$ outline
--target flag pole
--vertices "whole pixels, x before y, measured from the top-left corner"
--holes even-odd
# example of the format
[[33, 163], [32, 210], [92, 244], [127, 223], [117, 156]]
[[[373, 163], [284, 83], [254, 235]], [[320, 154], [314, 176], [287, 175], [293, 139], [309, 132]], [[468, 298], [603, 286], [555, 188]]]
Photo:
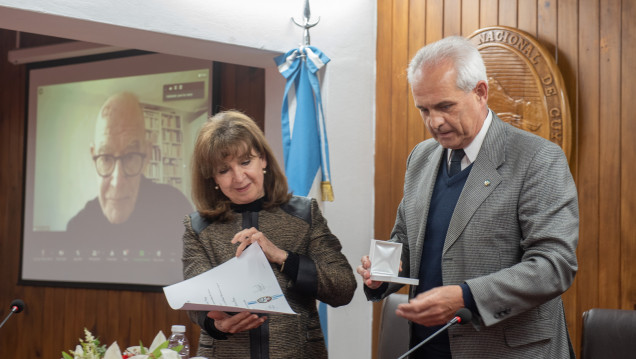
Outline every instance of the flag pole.
[[[305, 0], [304, 4], [303, 19], [302, 23], [297, 22], [293, 17], [291, 19], [296, 25], [304, 29], [303, 32], [303, 41], [300, 46], [310, 46], [310, 38], [309, 29], [317, 25], [320, 20], [320, 16], [314, 23], [310, 23], [311, 15], [309, 3], [309, 0]], [[303, 58], [304, 60], [304, 55]]]

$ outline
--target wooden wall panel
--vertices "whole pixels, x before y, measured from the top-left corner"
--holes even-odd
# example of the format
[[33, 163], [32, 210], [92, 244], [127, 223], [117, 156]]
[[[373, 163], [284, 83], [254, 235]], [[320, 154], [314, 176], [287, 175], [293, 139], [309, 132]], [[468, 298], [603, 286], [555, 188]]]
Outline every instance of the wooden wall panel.
[[[443, 37], [443, 32], [444, 0], [427, 0], [427, 8], [426, 15], [424, 21], [426, 28], [426, 43], [430, 43], [440, 39]], [[417, 20], [422, 22], [422, 19]]]
[[215, 107], [213, 110], [214, 113], [225, 110], [238, 110], [248, 115], [262, 128], [264, 128], [264, 123], [265, 99], [264, 95], [265, 73], [264, 69], [240, 65], [218, 62], [214, 62], [214, 76], [221, 81], [214, 81], [216, 87], [213, 95], [216, 99], [212, 102]]
[[461, 34], [461, 0], [446, 0], [444, 4], [444, 8], [443, 29], [444, 36], [459, 35]]
[[620, 230], [621, 236], [621, 255], [620, 259], [621, 267], [620, 287], [621, 308], [636, 310], [636, 265], [633, 264], [636, 257], [636, 194], [634, 190], [634, 178], [636, 178], [636, 142], [633, 138], [636, 134], [636, 122], [634, 114], [636, 113], [636, 66], [634, 62], [636, 55], [636, 25], [634, 21], [636, 17], [636, 2], [627, 0], [622, 0], [621, 5], [621, 37], [620, 41], [621, 57], [620, 65], [621, 83], [620, 95], [621, 101], [620, 111], [621, 121], [621, 135], [619, 139], [621, 148], [621, 184], [620, 188], [621, 198], [621, 226]]
[[537, 37], [548, 50], [550, 52], [554, 55], [554, 50], [556, 46], [557, 20], [558, 1], [550, 0], [539, 0], [537, 10], [538, 10], [537, 29]]
[[[19, 274], [20, 232], [22, 200], [22, 158], [24, 123], [22, 116], [24, 105], [24, 72], [18, 71], [7, 61], [6, 52], [2, 52], [0, 58], [0, 72], [2, 84], [0, 89], [0, 163], [2, 167], [0, 174], [0, 256], [2, 256], [2, 269], [0, 273], [0, 312], [3, 318], [8, 314], [9, 304], [14, 298], [25, 298], [26, 291], [22, 288], [16, 288], [16, 282]], [[28, 346], [31, 339], [19, 333], [27, 333], [27, 327], [36, 335], [41, 333], [41, 324], [37, 327], [30, 328], [25, 322], [25, 318], [29, 312], [28, 308], [24, 312], [16, 314], [23, 317], [11, 318], [2, 328], [0, 339], [0, 358], [8, 346]], [[16, 40], [15, 33], [3, 32], [0, 36], [0, 48], [11, 48], [15, 46]], [[34, 351], [30, 350], [29, 355], [21, 356], [26, 358], [33, 357]]]
[[[633, 60], [636, 56], [636, 2], [627, 0], [491, 0], [469, 1], [443, 0], [410, 0], [409, 28], [409, 57], [401, 66], [394, 57], [390, 63], [378, 52], [377, 65], [379, 89], [402, 75], [395, 70], [405, 68], [409, 59], [421, 46], [457, 32], [467, 37], [476, 29], [493, 25], [512, 25], [533, 35], [553, 54], [566, 84], [574, 129], [571, 168], [578, 188], [581, 224], [578, 250], [579, 270], [572, 288], [563, 295], [567, 319], [575, 350], [579, 351], [582, 313], [593, 307], [636, 309], [636, 268], [631, 261], [636, 255], [636, 194], [631, 183], [636, 176], [636, 118], [636, 67]], [[385, 122], [403, 121], [401, 117], [378, 116], [376, 120], [376, 169], [386, 168], [393, 162], [404, 163], [403, 153], [380, 156], [388, 150], [405, 142], [400, 136], [381, 130], [391, 126]], [[400, 0], [378, 1], [378, 49], [385, 51], [403, 51], [396, 42], [387, 42], [383, 31], [404, 33], [404, 25], [392, 23], [396, 18], [381, 11], [390, 2], [405, 2]], [[375, 183], [376, 207], [396, 206], [401, 198], [403, 173], [392, 172], [395, 179]], [[407, 109], [409, 116], [408, 152], [418, 142], [430, 136], [415, 129], [420, 116], [415, 109]], [[387, 93], [377, 94], [377, 114], [396, 114], [402, 111], [393, 107], [405, 102], [382, 99]], [[391, 218], [375, 218], [375, 233], [388, 233], [394, 222], [394, 213], [376, 208], [376, 216], [382, 213]], [[404, 94], [391, 93], [390, 97], [410, 96], [410, 89], [404, 89]], [[456, 24], [459, 15], [448, 12], [459, 12], [460, 26]], [[391, 102], [390, 112], [384, 106]], [[407, 106], [413, 106], [411, 98]]]
[[[577, 35], [578, 31], [578, 17], [577, 0], [563, 0], [558, 3], [558, 29], [557, 38], [558, 46], [555, 59], [563, 77], [566, 90], [569, 95], [569, 105], [572, 118], [571, 121], [573, 130], [572, 141], [573, 150], [570, 156], [570, 168], [573, 174], [575, 181], [577, 180], [577, 151], [578, 145], [577, 102], [578, 41]], [[566, 318], [569, 328], [577, 328], [581, 319], [577, 312], [577, 307], [576, 298], [579, 286], [579, 282], [575, 281], [571, 288], [563, 295], [564, 305], [566, 313]]]
[[[377, 66], [376, 77], [376, 119], [385, 119], [376, 123], [376, 132], [386, 136], [376, 136], [376, 148], [382, 148], [382, 152], [376, 152], [376, 160], [380, 161], [384, 167], [376, 167], [374, 182], [376, 188], [389, 189], [395, 187], [393, 183], [395, 177], [389, 168], [392, 161], [391, 150], [394, 137], [391, 132], [392, 116], [391, 109], [392, 93], [390, 89], [392, 76], [392, 36], [392, 1], [378, 1], [377, 13], [384, 15], [378, 17], [377, 48], [376, 53], [377, 61], [382, 61], [383, 67]], [[398, 205], [393, 201], [381, 206], [375, 206], [374, 216], [375, 220], [374, 231], [376, 239], [388, 238], [393, 222], [391, 218], [395, 216], [395, 211], [391, 211]]]
[[536, 39], [537, 35], [537, 0], [518, 0], [518, 12], [517, 16], [518, 20], [518, 28], [527, 32], [534, 36]]
[[[578, 116], [576, 115], [578, 110], [576, 104], [578, 100], [578, 58], [579, 50], [578, 33], [579, 23], [578, 0], [561, 0], [558, 5], [558, 32], [557, 37], [558, 47], [556, 53], [555, 60], [560, 70], [564, 80], [566, 90], [569, 96], [568, 99], [572, 117], [573, 139], [572, 143], [573, 148], [577, 148], [578, 139], [577, 122]], [[570, 167], [576, 180], [577, 172], [577, 151], [571, 152]]]
[[498, 25], [498, 21], [499, 15], [498, 13], [499, 9], [499, 0], [480, 0], [480, 20], [479, 27], [481, 28], [491, 26]]
[[[391, 134], [396, 137], [403, 140], [394, 144], [391, 148], [392, 157], [400, 160], [392, 161], [389, 166], [384, 168], [390, 169], [390, 173], [403, 173], [405, 170], [405, 162], [408, 155], [409, 151], [404, 140], [408, 137], [407, 107], [409, 94], [407, 81], [405, 67], [409, 60], [408, 41], [409, 10], [408, 1], [395, 1], [392, 12], [394, 25], [392, 29], [392, 57], [391, 62], [393, 75], [389, 87], [391, 90], [391, 117], [398, 120], [392, 122], [391, 129]], [[393, 187], [392, 190], [394, 196], [401, 193], [402, 181], [394, 178], [395, 182], [400, 182], [400, 186]], [[394, 215], [397, 209], [397, 205], [392, 205], [391, 211]], [[388, 234], [380, 239], [388, 239]]]
[[600, 121], [599, 130], [599, 159], [615, 158], [619, 160], [611, 161], [601, 160], [599, 168], [599, 188], [599, 232], [604, 239], [603, 245], [599, 245], [599, 288], [603, 288], [603, 295], [599, 296], [599, 307], [615, 308], [620, 306], [620, 281], [615, 280], [620, 277], [620, 260], [621, 256], [620, 247], [620, 192], [606, 189], [611, 188], [620, 188], [620, 141], [615, 140], [620, 138], [620, 97], [616, 96], [620, 91], [620, 31], [621, 21], [620, 0], [600, 0], [599, 75], [600, 80], [599, 93], [599, 117]]
[[466, 37], [471, 35], [473, 31], [479, 28], [480, 11], [479, 2], [477, 1], [464, 1], [461, 8], [462, 14], [462, 30], [461, 35]]
[[580, 8], [579, 15], [580, 23], [586, 25], [580, 27], [578, 34], [579, 53], [578, 86], [577, 106], [579, 130], [579, 146], [577, 150], [582, 161], [578, 164], [577, 183], [579, 194], [580, 220], [580, 236], [578, 249], [579, 263], [579, 271], [577, 275], [578, 286], [576, 295], [577, 307], [591, 308], [599, 306], [599, 285], [598, 281], [599, 263], [599, 242], [595, 239], [599, 238], [599, 171], [600, 167], [599, 148], [599, 90], [600, 80], [599, 76], [598, 3]]
[[[415, 0], [410, 3], [409, 13], [410, 17], [408, 34], [409, 48], [408, 59], [411, 59], [425, 43], [426, 33], [425, 22], [419, 20], [426, 15], [426, 0]], [[408, 130], [406, 148], [410, 151], [427, 133], [424, 124], [415, 105], [409, 88], [407, 98], [408, 98], [407, 109]]]
[[[0, 330], [0, 358], [56, 359], [61, 357], [61, 352], [75, 348], [86, 327], [108, 345], [117, 340], [121, 347], [138, 344], [140, 339], [148, 346], [159, 330], [169, 336], [171, 324], [185, 324], [191, 344], [195, 349], [198, 344], [199, 329], [191, 323], [184, 312], [171, 310], [162, 292], [150, 292], [65, 288], [18, 285], [22, 218], [24, 134], [25, 128], [25, 65], [18, 66], [8, 63], [7, 52], [15, 48], [18, 42], [15, 32], [0, 29], [0, 129], [0, 235], [0, 313], [3, 319], [8, 312], [9, 303], [16, 298], [24, 299], [26, 306], [24, 312], [14, 315]], [[228, 64], [218, 64], [217, 73], [220, 77], [217, 101], [219, 109], [240, 109], [251, 115], [262, 126], [264, 122], [264, 70]], [[21, 34], [20, 45], [24, 47], [53, 44], [69, 40], [30, 34]]]
[[500, 1], [499, 6], [499, 19], [498, 24], [504, 26], [517, 27], [518, 13], [518, 5], [516, 1]]

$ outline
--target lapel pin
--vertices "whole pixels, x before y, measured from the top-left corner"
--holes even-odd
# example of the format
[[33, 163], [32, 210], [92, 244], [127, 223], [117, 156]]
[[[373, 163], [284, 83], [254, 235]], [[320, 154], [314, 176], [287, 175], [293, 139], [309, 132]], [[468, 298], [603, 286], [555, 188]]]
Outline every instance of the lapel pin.
[[486, 187], [490, 185], [492, 183], [488, 180], [487, 179], [484, 183], [484, 187], [485, 185]]

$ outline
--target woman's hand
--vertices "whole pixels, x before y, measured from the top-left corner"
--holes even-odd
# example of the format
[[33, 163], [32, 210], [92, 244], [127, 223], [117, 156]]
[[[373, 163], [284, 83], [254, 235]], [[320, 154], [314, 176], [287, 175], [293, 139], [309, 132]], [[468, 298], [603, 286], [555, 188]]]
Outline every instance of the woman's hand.
[[236, 333], [253, 329], [262, 325], [267, 318], [266, 316], [260, 317], [258, 315], [247, 312], [241, 312], [233, 316], [221, 311], [209, 311], [207, 314], [208, 317], [214, 319], [214, 326], [220, 331], [226, 333]]
[[275, 263], [281, 265], [286, 259], [288, 255], [286, 251], [279, 248], [270, 241], [263, 233], [252, 227], [252, 228], [242, 230], [235, 235], [231, 242], [232, 244], [240, 243], [236, 252], [236, 257], [240, 256], [247, 246], [257, 241], [269, 262]]

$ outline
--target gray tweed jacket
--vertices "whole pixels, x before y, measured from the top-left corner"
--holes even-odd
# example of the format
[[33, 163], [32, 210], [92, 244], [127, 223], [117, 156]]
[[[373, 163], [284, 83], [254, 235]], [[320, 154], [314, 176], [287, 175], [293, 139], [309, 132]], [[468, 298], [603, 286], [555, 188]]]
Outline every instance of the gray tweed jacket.
[[[328, 358], [318, 316], [316, 299], [335, 307], [348, 304], [352, 298], [357, 284], [351, 266], [341, 251], [341, 244], [328, 228], [326, 219], [322, 215], [315, 199], [293, 196], [289, 203], [278, 208], [258, 212], [259, 229], [278, 247], [301, 255], [301, 262], [299, 266], [298, 282], [314, 282], [311, 290], [296, 283], [280, 271], [278, 265], [272, 264], [273, 271], [291, 307], [298, 315], [268, 314], [269, 330], [269, 358]], [[191, 278], [225, 262], [235, 256], [237, 246], [230, 243], [234, 235], [241, 230], [241, 214], [228, 223], [210, 223], [199, 233], [193, 229], [193, 221], [189, 215], [183, 220], [186, 228], [183, 238], [184, 245], [183, 262], [185, 279]], [[234, 334], [226, 340], [216, 340], [209, 336], [205, 330], [201, 330], [200, 340], [197, 355], [209, 358], [250, 358], [250, 340], [248, 332]], [[189, 311], [189, 317], [203, 329], [206, 311]]]
[[[578, 240], [578, 209], [577, 192], [563, 151], [551, 142], [505, 123], [495, 115], [452, 215], [442, 254], [442, 273], [444, 285], [468, 283], [479, 311], [472, 326], [454, 326], [448, 330], [453, 358], [569, 358], [568, 334], [560, 295], [570, 287], [577, 270], [576, 248]], [[403, 243], [402, 259], [405, 277], [418, 277], [430, 200], [444, 151], [437, 141], [430, 139], [417, 145], [408, 158], [403, 197], [390, 240]], [[400, 288], [392, 284], [382, 295], [366, 294], [373, 300], [378, 300]], [[411, 297], [416, 292], [412, 286]]]

